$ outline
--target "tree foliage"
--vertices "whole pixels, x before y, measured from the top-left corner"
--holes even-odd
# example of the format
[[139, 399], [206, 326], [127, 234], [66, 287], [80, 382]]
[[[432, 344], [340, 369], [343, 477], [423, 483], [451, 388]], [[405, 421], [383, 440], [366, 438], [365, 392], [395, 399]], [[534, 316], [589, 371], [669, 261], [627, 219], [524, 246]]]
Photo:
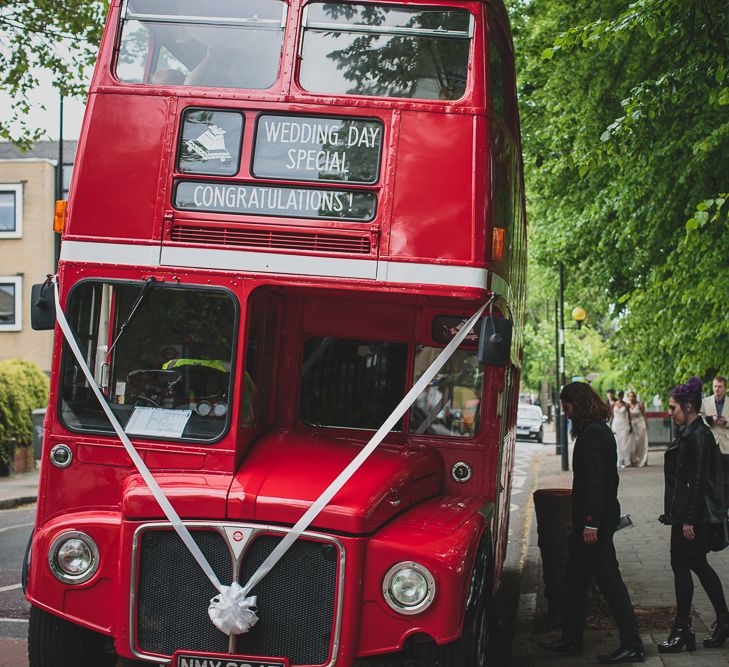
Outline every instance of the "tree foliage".
[[77, 96], [86, 93], [85, 70], [95, 62], [105, 13], [108, 6], [108, 0], [0, 0], [0, 89], [12, 99], [9, 121], [0, 122], [0, 138], [12, 141], [26, 147], [42, 136], [42, 130], [29, 126], [26, 117], [30, 109], [29, 93], [38, 86], [38, 76], [41, 69], [50, 71], [54, 87], [65, 96]]
[[729, 360], [729, 337], [726, 301], [729, 289], [729, 237], [725, 202], [729, 181], [729, 4], [715, 0], [608, 0], [598, 3], [581, 0], [512, 0], [509, 4], [515, 36], [533, 260], [546, 267], [566, 266], [568, 298], [582, 303], [594, 316], [613, 319], [618, 328], [608, 343], [616, 349], [615, 362], [631, 384], [645, 391], [662, 392], [691, 372], [708, 378]]
[[[539, 393], [543, 379], [547, 381], [553, 389], [556, 384], [557, 353], [558, 345], [555, 323], [557, 284], [549, 269], [533, 263], [529, 266], [528, 277], [529, 291], [527, 300], [524, 342], [525, 352], [521, 376], [523, 387], [535, 393]], [[577, 329], [576, 324], [570, 317], [571, 309], [578, 304], [567, 301], [565, 305], [565, 374], [568, 381], [575, 376], [584, 376], [609, 369], [611, 362], [610, 349], [602, 321], [597, 320], [594, 312], [581, 329]]]
[[14, 446], [29, 446], [33, 443], [32, 410], [46, 407], [49, 395], [49, 379], [35, 363], [19, 359], [0, 361], [0, 468], [9, 463]]

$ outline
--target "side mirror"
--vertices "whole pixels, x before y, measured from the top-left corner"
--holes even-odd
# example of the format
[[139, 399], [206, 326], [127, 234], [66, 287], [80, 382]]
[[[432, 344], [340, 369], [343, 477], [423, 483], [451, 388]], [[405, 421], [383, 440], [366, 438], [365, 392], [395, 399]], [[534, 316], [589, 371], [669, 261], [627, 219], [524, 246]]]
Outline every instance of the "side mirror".
[[41, 331], [44, 330], [51, 330], [55, 329], [56, 315], [53, 284], [49, 282], [33, 285], [31, 289], [31, 306], [30, 310], [31, 318], [31, 326], [33, 330]]
[[478, 358], [480, 364], [504, 368], [509, 364], [513, 324], [511, 320], [489, 316], [481, 320], [479, 341]]

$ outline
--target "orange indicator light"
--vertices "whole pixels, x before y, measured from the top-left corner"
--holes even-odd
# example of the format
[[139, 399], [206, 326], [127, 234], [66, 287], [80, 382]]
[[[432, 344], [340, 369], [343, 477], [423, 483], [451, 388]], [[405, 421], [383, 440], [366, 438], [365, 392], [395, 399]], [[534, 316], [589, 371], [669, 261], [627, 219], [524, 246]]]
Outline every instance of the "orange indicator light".
[[504, 258], [506, 233], [506, 228], [502, 227], [492, 227], [492, 236], [491, 259], [495, 261], [502, 261]]
[[61, 233], [64, 231], [65, 225], [67, 205], [67, 200], [56, 200], [55, 207], [53, 225], [53, 231], [57, 233]]

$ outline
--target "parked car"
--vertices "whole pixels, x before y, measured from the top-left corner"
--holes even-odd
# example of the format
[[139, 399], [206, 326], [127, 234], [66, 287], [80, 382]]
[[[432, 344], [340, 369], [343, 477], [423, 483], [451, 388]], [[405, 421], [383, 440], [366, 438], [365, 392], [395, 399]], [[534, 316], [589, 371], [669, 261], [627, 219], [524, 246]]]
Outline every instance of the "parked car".
[[543, 427], [544, 417], [540, 407], [536, 405], [526, 404], [519, 404], [517, 414], [517, 439], [535, 439], [538, 443], [542, 443], [544, 432]]

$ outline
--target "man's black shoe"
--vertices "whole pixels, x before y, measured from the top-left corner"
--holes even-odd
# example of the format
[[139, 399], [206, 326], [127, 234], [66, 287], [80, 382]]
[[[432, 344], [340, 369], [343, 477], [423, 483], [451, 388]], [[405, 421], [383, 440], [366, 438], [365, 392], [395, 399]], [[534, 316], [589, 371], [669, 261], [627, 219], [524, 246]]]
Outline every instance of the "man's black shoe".
[[557, 640], [538, 642], [538, 647], [546, 651], [557, 654], [576, 656], [581, 654], [582, 650], [582, 646], [578, 644], [562, 638]]
[[644, 662], [645, 652], [642, 648], [622, 648], [622, 647], [606, 655], [601, 655], [597, 656], [598, 662], [604, 664], [612, 664], [627, 663]]

